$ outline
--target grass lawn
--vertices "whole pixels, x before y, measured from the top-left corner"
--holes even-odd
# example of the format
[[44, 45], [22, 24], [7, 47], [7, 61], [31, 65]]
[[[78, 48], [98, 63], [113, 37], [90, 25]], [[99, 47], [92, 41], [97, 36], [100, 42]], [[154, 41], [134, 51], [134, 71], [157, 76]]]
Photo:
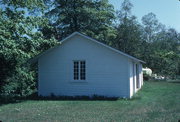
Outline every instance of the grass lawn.
[[18, 103], [1, 105], [0, 108], [0, 120], [4, 122], [5, 121], [18, 121], [16, 122], [25, 121], [31, 121], [29, 122], [38, 121], [42, 121], [42, 122], [46, 121], [77, 122], [107, 122], [132, 121], [163, 122], [167, 121], [168, 122], [178, 122], [180, 119], [180, 83], [155, 82], [145, 82], [143, 88], [135, 95], [133, 99], [129, 100], [125, 100], [105, 101], [82, 101], [84, 100], [76, 101], [71, 100], [61, 101], [42, 101], [44, 100], [38, 101], [32, 100], [22, 101]]

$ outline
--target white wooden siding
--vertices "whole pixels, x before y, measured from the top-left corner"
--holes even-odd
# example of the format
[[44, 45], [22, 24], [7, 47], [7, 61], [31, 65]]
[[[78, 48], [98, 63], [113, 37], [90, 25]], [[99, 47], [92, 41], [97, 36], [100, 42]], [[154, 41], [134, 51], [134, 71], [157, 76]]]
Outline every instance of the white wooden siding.
[[[131, 98], [142, 86], [143, 84], [143, 75], [142, 68], [142, 64], [136, 62], [136, 63], [131, 60], [129, 60], [129, 83], [130, 81], [129, 86], [129, 93]], [[137, 78], [136, 74], [134, 74], [136, 71], [136, 64], [138, 64], [139, 70], [138, 69], [139, 81], [139, 88], [136, 87], [136, 83], [137, 81], [136, 76]]]
[[133, 74], [133, 64], [132, 60], [129, 60], [129, 80], [130, 78], [129, 83], [129, 91], [130, 97], [132, 97], [134, 93], [133, 89], [134, 91], [134, 87]]
[[[43, 56], [39, 58], [38, 62], [39, 66], [39, 87], [38, 89], [39, 95], [47, 96], [52, 93], [56, 95], [66, 95], [70, 96], [81, 95], [86, 95], [90, 96], [94, 94], [107, 96], [122, 97], [130, 97], [130, 93], [129, 82], [129, 74], [130, 72], [128, 67], [130, 67], [129, 62], [129, 58], [128, 58], [110, 50], [96, 43], [89, 40], [78, 35], [75, 35], [61, 45], [57, 47]], [[81, 82], [75, 82], [73, 79], [73, 60], [86, 60], [86, 80]]]

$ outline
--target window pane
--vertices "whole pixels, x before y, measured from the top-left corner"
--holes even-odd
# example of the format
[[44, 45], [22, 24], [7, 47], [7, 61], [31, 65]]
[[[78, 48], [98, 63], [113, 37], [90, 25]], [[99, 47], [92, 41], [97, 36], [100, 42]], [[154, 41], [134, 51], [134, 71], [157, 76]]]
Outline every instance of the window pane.
[[79, 62], [78, 61], [74, 61], [74, 80], [78, 80], [79, 78]]
[[81, 80], [85, 80], [85, 61], [80, 61], [80, 78]]

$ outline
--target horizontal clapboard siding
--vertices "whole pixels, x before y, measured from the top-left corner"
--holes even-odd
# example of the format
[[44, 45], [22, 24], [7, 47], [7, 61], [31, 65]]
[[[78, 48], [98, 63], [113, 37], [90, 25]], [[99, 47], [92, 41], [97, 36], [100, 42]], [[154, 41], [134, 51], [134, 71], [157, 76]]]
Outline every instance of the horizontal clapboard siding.
[[[82, 95], [88, 95], [90, 96], [94, 94], [107, 96], [124, 97], [130, 97], [129, 92], [129, 62], [128, 58], [124, 56], [110, 50], [98, 44], [80, 36], [76, 35], [65, 42], [61, 45], [55, 48], [50, 52], [41, 57], [38, 61], [39, 69], [39, 86], [38, 90], [40, 95], [47, 96], [52, 93], [56, 95], [65, 95], [69, 96]], [[83, 82], [77, 82], [73, 80], [73, 60], [86, 60], [86, 80]]]

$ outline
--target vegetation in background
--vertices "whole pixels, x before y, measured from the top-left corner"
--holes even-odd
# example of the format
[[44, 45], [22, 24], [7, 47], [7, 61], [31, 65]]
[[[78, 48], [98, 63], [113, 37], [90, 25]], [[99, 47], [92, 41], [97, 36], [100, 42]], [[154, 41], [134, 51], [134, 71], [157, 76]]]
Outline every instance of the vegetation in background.
[[52, 26], [54, 30], [49, 30], [46, 28], [42, 28], [42, 31], [45, 36], [49, 36], [49, 33], [54, 35], [58, 35], [56, 38], [61, 39], [76, 31], [86, 34], [99, 40], [105, 42], [103, 43], [108, 43], [109, 39], [115, 37], [114, 33], [114, 29], [112, 26], [113, 20], [115, 20], [114, 10], [112, 5], [108, 3], [108, 0], [48, 0], [44, 3], [51, 9], [45, 13], [45, 17], [47, 17], [49, 21], [50, 26]]
[[115, 26], [117, 33], [116, 37], [113, 41], [113, 45], [111, 45], [117, 49], [134, 56], [140, 58], [140, 54], [142, 46], [141, 46], [143, 42], [142, 37], [141, 39], [142, 32], [140, 23], [138, 22], [136, 17], [135, 16], [131, 14], [131, 10], [133, 6], [128, 0], [126, 0], [122, 3], [121, 8], [118, 12], [117, 10], [117, 20], [119, 24], [118, 24]]
[[17, 0], [10, 0], [8, 1], [4, 0], [0, 0], [1, 7], [0, 10], [0, 91], [1, 95], [25, 96], [32, 94], [35, 90], [35, 83], [36, 79], [35, 74], [34, 67], [29, 67], [28, 60], [32, 57], [43, 51], [56, 44], [58, 42], [53, 38], [46, 40], [43, 35], [42, 32], [38, 31], [39, 28], [48, 26], [47, 23], [48, 23], [47, 19], [40, 16], [41, 12], [39, 11], [44, 9], [44, 5], [41, 2], [43, 1], [29, 0], [25, 1]]
[[106, 0], [32, 0], [28, 0], [24, 1], [20, 0], [0, 0], [0, 78], [0, 92], [1, 96], [5, 96], [9, 95], [16, 96], [28, 96], [36, 91], [36, 82], [37, 80], [36, 65], [29, 65], [28, 60], [43, 51], [57, 44], [59, 39], [63, 38], [75, 31], [79, 31], [92, 37], [117, 49], [141, 59], [147, 63], [144, 65], [152, 69], [154, 73], [170, 78], [176, 79], [180, 74], [180, 33], [172, 28], [168, 28], [157, 20], [156, 15], [152, 13], [149, 13], [142, 18], [142, 22], [138, 21], [135, 15], [132, 15], [131, 10], [133, 6], [129, 0], [124, 0], [121, 6], [121, 9], [116, 12], [111, 4]]

